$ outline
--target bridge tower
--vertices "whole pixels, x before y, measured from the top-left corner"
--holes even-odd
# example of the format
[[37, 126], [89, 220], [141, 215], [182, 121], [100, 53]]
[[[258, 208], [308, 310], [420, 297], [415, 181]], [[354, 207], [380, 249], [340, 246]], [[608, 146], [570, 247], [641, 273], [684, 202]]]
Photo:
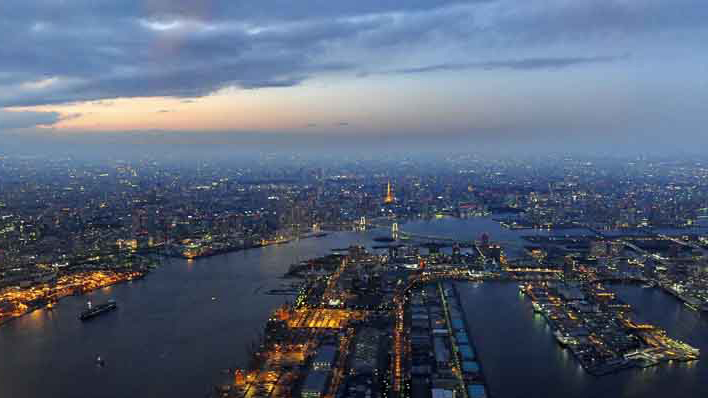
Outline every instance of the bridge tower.
[[399, 227], [397, 222], [394, 222], [391, 227], [391, 231], [392, 237], [394, 240], [398, 240], [399, 236]]
[[359, 223], [359, 227], [361, 231], [366, 231], [367, 221], [365, 216], [361, 216]]

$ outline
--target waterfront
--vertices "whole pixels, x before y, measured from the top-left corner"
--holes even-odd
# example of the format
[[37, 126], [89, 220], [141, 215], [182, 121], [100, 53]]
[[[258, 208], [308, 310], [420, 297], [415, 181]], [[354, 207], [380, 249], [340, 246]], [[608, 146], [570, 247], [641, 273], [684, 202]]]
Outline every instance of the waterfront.
[[[477, 344], [480, 359], [484, 366], [490, 391], [497, 397], [546, 396], [552, 397], [569, 396], [584, 398], [603, 396], [637, 397], [654, 396], [694, 397], [708, 395], [708, 385], [704, 382], [708, 377], [708, 361], [705, 357], [695, 362], [665, 364], [641, 370], [627, 370], [614, 374], [598, 377], [587, 374], [568, 350], [560, 347], [543, 317], [532, 310], [530, 300], [519, 293], [517, 284], [506, 282], [485, 282], [479, 284], [459, 283], [458, 287], [470, 327], [470, 334]], [[644, 289], [635, 285], [617, 285], [612, 287], [634, 308], [638, 316], [667, 330], [669, 334], [685, 341], [703, 350], [708, 350], [708, 323], [695, 312], [687, 308], [673, 297], [657, 289]]]
[[[0, 396], [117, 397], [204, 396], [219, 379], [222, 368], [241, 366], [247, 357], [248, 346], [262, 328], [271, 311], [289, 297], [262, 294], [267, 290], [287, 281], [279, 278], [292, 262], [329, 253], [330, 249], [369, 241], [369, 235], [344, 232], [321, 238], [306, 239], [286, 244], [226, 254], [192, 261], [172, 259], [140, 281], [108, 287], [84, 296], [73, 296], [62, 299], [53, 310], [38, 310], [0, 327], [0, 345], [4, 357], [0, 365]], [[118, 303], [118, 310], [87, 322], [76, 319], [89, 298], [98, 303], [113, 297]], [[95, 361], [97, 353], [105, 360], [105, 367], [97, 367]]]
[[[143, 280], [103, 289], [86, 296], [65, 298], [54, 310], [36, 311], [0, 328], [0, 345], [4, 354], [0, 370], [0, 396], [107, 397], [202, 396], [221, 378], [220, 371], [228, 367], [242, 366], [247, 356], [247, 345], [263, 327], [271, 311], [289, 297], [261, 294], [285, 281], [280, 277], [293, 262], [329, 253], [331, 249], [356, 244], [372, 245], [371, 237], [381, 235], [386, 231], [370, 231], [366, 233], [339, 232], [323, 237], [206, 258], [190, 262], [181, 259], [171, 260]], [[537, 390], [539, 396], [612, 396], [619, 390], [631, 397], [651, 392], [675, 393], [677, 397], [708, 392], [702, 382], [708, 375], [706, 361], [627, 372], [597, 378], [586, 374], [568, 351], [560, 349], [542, 317], [533, 313], [529, 300], [519, 295], [516, 283], [485, 282], [481, 284], [461, 284], [460, 294], [470, 328], [491, 391], [495, 397], [517, 397]], [[707, 347], [708, 323], [672, 297], [658, 290], [627, 286], [617, 286], [620, 296], [637, 308], [637, 313], [683, 340], [705, 351]], [[453, 219], [414, 222], [401, 226], [406, 230], [474, 239], [486, 231], [492, 238], [521, 245], [520, 236], [533, 233], [528, 230], [504, 230], [488, 218], [463, 220]], [[119, 310], [83, 324], [76, 318], [88, 297], [100, 302], [113, 297], [119, 302]], [[107, 362], [101, 369], [95, 363], [97, 353]]]

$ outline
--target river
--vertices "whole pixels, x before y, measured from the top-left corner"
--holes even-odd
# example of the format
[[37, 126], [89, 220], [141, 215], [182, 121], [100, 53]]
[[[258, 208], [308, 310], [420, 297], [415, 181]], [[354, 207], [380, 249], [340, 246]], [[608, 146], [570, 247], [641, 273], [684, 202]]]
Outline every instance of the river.
[[[264, 291], [284, 282], [279, 278], [293, 262], [330, 253], [331, 249], [357, 244], [374, 245], [370, 238], [386, 233], [380, 230], [363, 233], [340, 232], [281, 245], [243, 251], [193, 261], [171, 260], [142, 280], [105, 288], [86, 296], [65, 298], [52, 310], [39, 310], [0, 327], [0, 397], [50, 397], [63, 398], [86, 397], [201, 397], [225, 377], [220, 370], [243, 365], [247, 356], [247, 346], [262, 328], [270, 312], [284, 301], [287, 297], [264, 295]], [[569, 354], [556, 345], [543, 319], [535, 316], [515, 285], [508, 283], [486, 283], [478, 285], [462, 285], [460, 289], [474, 338], [493, 394], [496, 398], [524, 396], [560, 397], [639, 396], [647, 392], [672, 392], [674, 397], [689, 397], [693, 391], [708, 393], [706, 362], [626, 372], [597, 379], [585, 374]], [[619, 287], [621, 296], [638, 308], [639, 315], [669, 330], [671, 335], [681, 338], [708, 353], [708, 323], [697, 317], [673, 298], [657, 290]], [[494, 239], [520, 248], [522, 235], [547, 232], [529, 230], [511, 231], [502, 228], [488, 217], [411, 222], [401, 226], [405, 231], [474, 239], [486, 232]], [[88, 322], [81, 322], [76, 318], [88, 298], [98, 303], [113, 297], [119, 304], [119, 310]], [[97, 353], [105, 360], [105, 367], [96, 367], [95, 360]]]
[[[38, 310], [0, 327], [0, 397], [165, 397], [169, 396], [202, 397], [223, 377], [219, 374], [224, 368], [242, 366], [246, 360], [249, 344], [262, 329], [271, 311], [285, 301], [287, 297], [266, 295], [262, 293], [287, 281], [279, 279], [293, 262], [330, 253], [331, 249], [371, 241], [371, 234], [343, 232], [320, 238], [305, 239], [286, 244], [238, 252], [190, 261], [178, 259], [170, 260], [142, 280], [101, 289], [86, 296], [65, 298], [52, 310]], [[76, 319], [88, 300], [101, 302], [114, 298], [119, 304], [118, 310], [87, 322]], [[96, 357], [99, 353], [105, 361], [105, 367], [96, 367]]]

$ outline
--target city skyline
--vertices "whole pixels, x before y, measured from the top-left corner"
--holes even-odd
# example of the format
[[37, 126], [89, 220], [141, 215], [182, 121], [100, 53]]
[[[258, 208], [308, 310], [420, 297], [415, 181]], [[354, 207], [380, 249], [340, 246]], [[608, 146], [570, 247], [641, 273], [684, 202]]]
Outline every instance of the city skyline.
[[707, 0], [0, 0], [0, 268], [0, 397], [421, 398], [606, 397], [708, 397], [708, 133], [708, 23]]
[[272, 155], [177, 163], [157, 159], [85, 161], [64, 157], [0, 156], [0, 335], [6, 360], [0, 364], [1, 395], [35, 397], [198, 396], [248, 398], [257, 395], [273, 398], [516, 397], [533, 392], [543, 396], [693, 397], [705, 396], [708, 298], [708, 170], [705, 158], [555, 156], [497, 159], [466, 154], [404, 159], [284, 156]]

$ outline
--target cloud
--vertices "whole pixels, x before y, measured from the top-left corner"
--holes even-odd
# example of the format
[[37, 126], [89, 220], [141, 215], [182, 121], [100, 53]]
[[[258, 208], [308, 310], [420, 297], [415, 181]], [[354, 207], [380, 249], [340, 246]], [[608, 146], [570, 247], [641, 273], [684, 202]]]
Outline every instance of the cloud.
[[163, 96], [189, 99], [204, 96], [228, 87], [247, 89], [293, 87], [310, 79], [333, 74], [366, 75], [367, 71], [381, 70], [407, 74], [453, 70], [493, 69], [532, 70], [617, 61], [613, 56], [579, 57], [566, 49], [580, 47], [592, 54], [656, 52], [656, 38], [681, 35], [683, 41], [705, 42], [708, 5], [704, 0], [560, 0], [538, 1], [370, 0], [348, 1], [317, 0], [290, 2], [279, 0], [244, 1], [222, 0], [132, 0], [114, 1], [76, 0], [69, 2], [42, 0], [9, 0], [0, 2], [0, 24], [3, 28], [3, 44], [0, 48], [0, 107], [69, 103], [87, 101], [109, 101], [114, 98]]
[[438, 64], [419, 67], [399, 69], [382, 72], [385, 74], [411, 74], [444, 71], [454, 71], [470, 69], [502, 69], [525, 70], [561, 68], [578, 65], [611, 62], [627, 58], [627, 56], [597, 56], [593, 57], [569, 57], [547, 58], [530, 58], [524, 59], [502, 60], [468, 63], [460, 63]]
[[72, 113], [68, 114], [65, 114], [61, 115], [60, 120], [60, 121], [64, 121], [73, 120], [79, 118], [84, 114], [81, 113]]
[[31, 128], [41, 126], [50, 126], [59, 122], [62, 118], [58, 112], [46, 112], [24, 111], [9, 111], [0, 109], [0, 131], [5, 130]]

